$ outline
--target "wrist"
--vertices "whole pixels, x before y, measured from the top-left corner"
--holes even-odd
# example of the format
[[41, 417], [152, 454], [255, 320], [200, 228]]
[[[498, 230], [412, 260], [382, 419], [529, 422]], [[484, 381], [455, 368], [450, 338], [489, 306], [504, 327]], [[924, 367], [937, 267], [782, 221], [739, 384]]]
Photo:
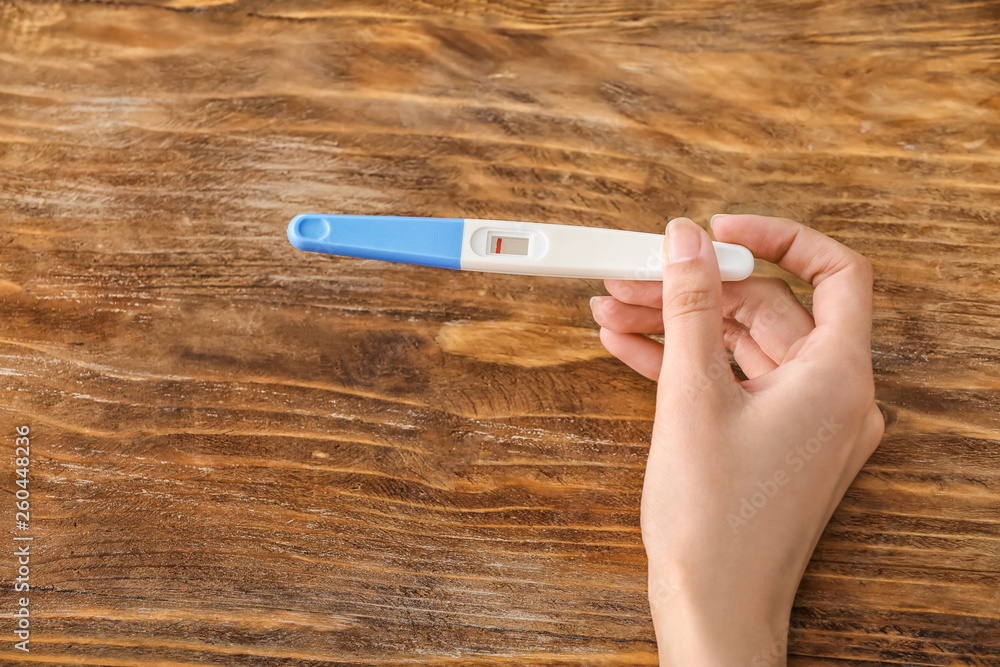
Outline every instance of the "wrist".
[[719, 578], [705, 581], [678, 570], [650, 567], [649, 600], [658, 647], [660, 664], [665, 667], [786, 667], [788, 625], [794, 589], [789, 593], [774, 585], [748, 581], [726, 582]]

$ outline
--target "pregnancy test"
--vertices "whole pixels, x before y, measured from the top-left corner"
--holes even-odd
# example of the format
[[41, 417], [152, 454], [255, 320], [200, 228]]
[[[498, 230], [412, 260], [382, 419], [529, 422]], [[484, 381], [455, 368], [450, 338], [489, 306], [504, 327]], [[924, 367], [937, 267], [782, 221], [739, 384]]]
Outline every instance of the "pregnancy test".
[[[502, 220], [391, 216], [301, 214], [291, 220], [287, 232], [290, 243], [300, 250], [352, 257], [456, 269], [511, 274], [580, 278], [661, 280], [664, 235], [631, 231], [555, 224]], [[749, 250], [740, 245], [713, 242], [722, 280], [735, 281], [748, 277], [754, 269], [754, 259]]]

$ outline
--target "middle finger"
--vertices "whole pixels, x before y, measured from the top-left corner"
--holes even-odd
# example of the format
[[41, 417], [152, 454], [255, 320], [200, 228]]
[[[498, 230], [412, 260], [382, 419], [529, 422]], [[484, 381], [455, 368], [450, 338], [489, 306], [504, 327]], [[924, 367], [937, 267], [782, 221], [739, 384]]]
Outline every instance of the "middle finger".
[[[793, 344], [816, 328], [813, 318], [798, 301], [786, 283], [778, 278], [751, 277], [743, 281], [723, 283], [723, 316], [737, 321], [746, 326], [752, 337], [772, 360], [780, 364]], [[620, 333], [662, 333], [662, 282], [642, 281], [606, 280], [605, 285], [612, 297], [600, 297], [594, 300], [593, 307], [595, 319], [601, 326]]]

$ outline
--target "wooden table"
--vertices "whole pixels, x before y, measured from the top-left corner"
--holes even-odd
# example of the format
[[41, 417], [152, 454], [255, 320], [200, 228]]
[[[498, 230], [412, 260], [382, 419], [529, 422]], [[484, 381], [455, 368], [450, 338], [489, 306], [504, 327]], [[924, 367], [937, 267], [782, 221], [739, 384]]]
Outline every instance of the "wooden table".
[[[587, 303], [601, 283], [452, 272], [301, 253], [285, 240], [286, 221], [301, 211], [512, 218], [659, 232], [674, 215], [701, 221], [719, 211], [779, 214], [801, 220], [867, 255], [877, 269], [873, 345], [878, 398], [890, 421], [884, 442], [854, 483], [815, 552], [791, 616], [790, 665], [1000, 665], [1000, 75], [1000, 12], [995, 1], [892, 3], [698, 1], [296, 2], [168, 0], [130, 3], [0, 2], [0, 429], [3, 444], [0, 657], [3, 665], [656, 665], [637, 512], [656, 389], [603, 351]], [[14, 648], [16, 549], [30, 544], [30, 654]], [[15, 428], [30, 428], [30, 523], [16, 528]]]

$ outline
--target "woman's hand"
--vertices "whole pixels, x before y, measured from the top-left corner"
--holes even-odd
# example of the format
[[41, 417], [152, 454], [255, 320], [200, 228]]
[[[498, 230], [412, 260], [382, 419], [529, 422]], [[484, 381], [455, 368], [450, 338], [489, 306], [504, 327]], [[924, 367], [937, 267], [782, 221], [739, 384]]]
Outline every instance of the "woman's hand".
[[[606, 281], [611, 296], [594, 298], [591, 305], [606, 348], [642, 375], [658, 380], [656, 413], [641, 502], [642, 535], [649, 562], [649, 597], [662, 665], [691, 667], [744, 665], [755, 667], [784, 665], [788, 622], [795, 591], [819, 537], [845, 491], [882, 437], [884, 422], [875, 403], [870, 351], [872, 268], [862, 256], [818, 232], [789, 220], [749, 215], [721, 215], [712, 220], [717, 240], [745, 245], [758, 258], [773, 262], [815, 285], [812, 317], [781, 279], [756, 278], [723, 285], [708, 234], [685, 217], [668, 224], [663, 283]], [[739, 382], [730, 369], [727, 347], [749, 380]], [[664, 333], [665, 346], [645, 336], [650, 333]]]

